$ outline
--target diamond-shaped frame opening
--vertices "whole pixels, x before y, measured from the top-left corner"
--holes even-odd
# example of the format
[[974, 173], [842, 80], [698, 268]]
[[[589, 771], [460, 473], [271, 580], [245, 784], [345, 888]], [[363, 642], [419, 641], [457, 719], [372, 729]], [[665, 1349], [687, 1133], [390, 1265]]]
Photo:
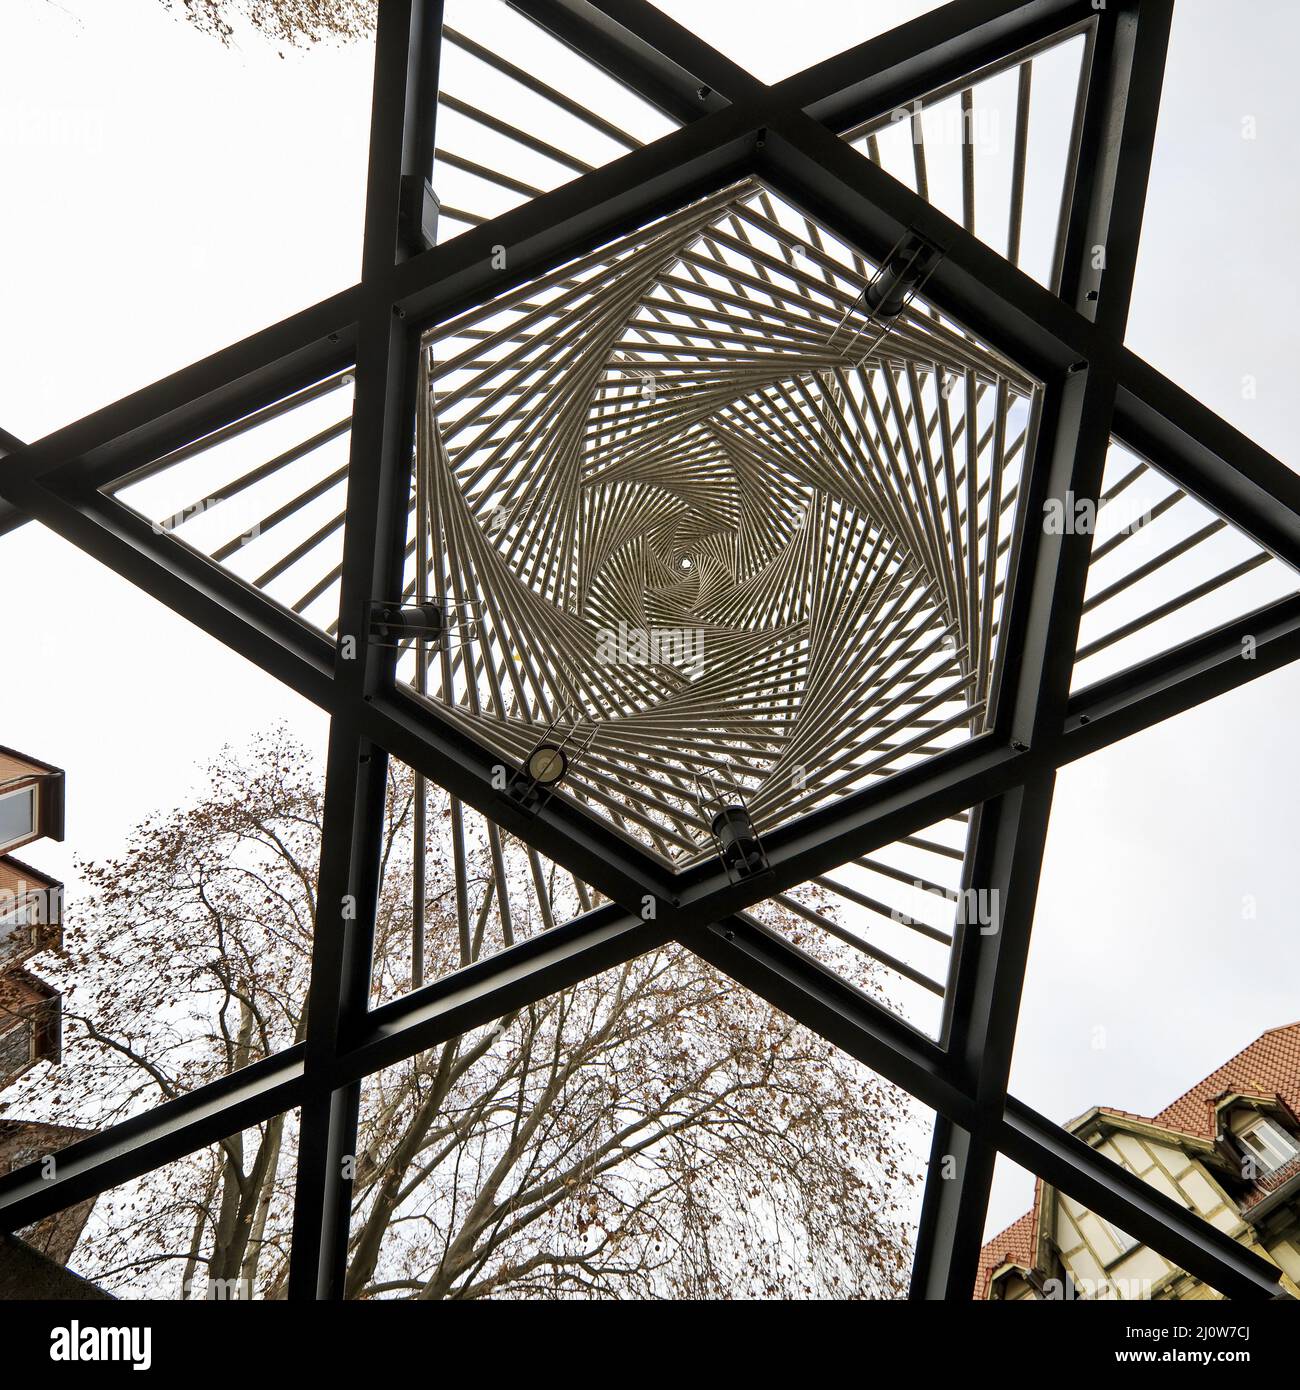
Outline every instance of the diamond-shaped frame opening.
[[1093, 536], [1072, 684], [1074, 690], [1110, 677], [1245, 614], [1300, 590], [1300, 578], [1292, 568], [1178, 486], [1159, 469], [1117, 441], [1111, 441], [1097, 506], [1078, 499], [1044, 524], [1083, 528]]
[[376, 1007], [608, 903], [607, 897], [484, 815], [389, 755], [382, 852], [382, 876], [377, 906], [371, 976], [371, 1006]]
[[351, 368], [331, 375], [132, 471], [104, 491], [148, 520], [156, 531], [190, 547], [321, 631], [333, 633], [337, 625], [355, 374]]
[[444, 11], [432, 187], [439, 204], [437, 240], [443, 242], [677, 129], [679, 123], [647, 103], [622, 83], [501, 0], [448, 0]]
[[997, 920], [988, 898], [971, 889], [967, 880], [972, 816], [964, 811], [756, 905], [752, 915], [927, 1036], [938, 1040], [944, 1032], [950, 975], [962, 932], [996, 929]]
[[1069, 200], [1073, 189], [1094, 22], [1089, 20], [935, 91], [917, 94], [911, 102], [842, 132], [842, 137], [867, 158], [1047, 288], [1059, 289]]

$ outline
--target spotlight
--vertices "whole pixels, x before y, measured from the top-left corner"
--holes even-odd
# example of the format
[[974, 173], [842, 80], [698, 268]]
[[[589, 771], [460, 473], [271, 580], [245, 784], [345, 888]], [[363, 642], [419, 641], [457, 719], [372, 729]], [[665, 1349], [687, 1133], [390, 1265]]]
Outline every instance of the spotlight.
[[440, 209], [439, 200], [427, 178], [417, 174], [401, 176], [399, 191], [399, 231], [413, 252], [428, 250], [436, 244]]
[[735, 873], [746, 877], [759, 872], [766, 867], [766, 858], [751, 818], [743, 804], [724, 805], [712, 818], [710, 828], [721, 858], [730, 875]]
[[595, 737], [596, 728], [576, 705], [563, 709], [524, 759], [520, 770], [511, 776], [504, 789], [505, 797], [531, 815], [536, 813], [555, 788], [568, 773], [574, 760], [589, 747]]
[[929, 274], [938, 258], [938, 253], [918, 236], [909, 233], [896, 245], [866, 288], [863, 298], [868, 313], [877, 320], [890, 321], [898, 317]]
[[373, 608], [371, 618], [371, 631], [376, 640], [388, 644], [395, 644], [410, 638], [419, 638], [434, 645], [441, 645], [448, 627], [447, 614], [442, 604], [431, 602], [405, 606], [379, 604]]
[[[369, 606], [368, 630], [371, 641], [378, 645], [399, 647], [414, 640], [432, 647], [444, 647], [454, 633], [462, 641], [472, 640], [476, 633], [476, 624], [472, 619], [473, 605], [440, 598], [414, 603], [374, 601]], [[471, 616], [462, 616], [460, 609], [466, 609]]]
[[530, 755], [526, 764], [527, 774], [538, 786], [552, 787], [563, 778], [568, 768], [568, 758], [560, 746], [548, 743], [542, 743], [537, 746]]
[[717, 853], [731, 881], [768, 872], [769, 863], [751, 816], [738, 789], [733, 786], [719, 788], [717, 779], [712, 773], [696, 777], [696, 784], [699, 808], [706, 822]]
[[942, 257], [942, 253], [916, 233], [910, 231], [905, 233], [882, 261], [877, 271], [855, 301], [846, 310], [827, 340], [827, 346], [837, 346], [841, 335], [858, 305], [865, 309], [866, 317], [852, 332], [840, 351], [847, 354], [868, 327], [874, 324], [878, 330], [859, 360], [863, 360], [879, 345], [914, 295], [920, 290]]

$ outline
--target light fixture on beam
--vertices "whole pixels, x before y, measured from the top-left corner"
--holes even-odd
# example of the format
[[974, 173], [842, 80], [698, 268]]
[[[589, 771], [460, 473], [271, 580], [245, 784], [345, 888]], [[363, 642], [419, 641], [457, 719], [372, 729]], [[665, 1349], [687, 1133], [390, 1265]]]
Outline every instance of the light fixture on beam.
[[568, 757], [562, 746], [545, 742], [538, 745], [528, 757], [525, 770], [528, 775], [538, 786], [549, 787], [553, 786], [561, 780], [568, 770]]
[[846, 355], [869, 325], [879, 325], [879, 331], [861, 357], [869, 355], [885, 337], [942, 258], [941, 253], [917, 233], [908, 230], [895, 244], [858, 297], [848, 308], [828, 339], [828, 346], [832, 346], [855, 308], [860, 304], [867, 315], [845, 344], [842, 351]]
[[470, 640], [478, 633], [473, 616], [473, 601], [459, 602], [440, 597], [413, 603], [373, 601], [369, 606], [368, 631], [371, 643], [383, 646], [400, 647], [409, 642], [418, 642], [426, 646], [440, 648], [447, 646], [454, 636], [463, 642]]
[[875, 320], [890, 322], [896, 319], [925, 282], [940, 258], [938, 252], [915, 233], [907, 233], [895, 246], [867, 286], [863, 294], [863, 302], [868, 314]]
[[525, 758], [520, 769], [511, 776], [505, 787], [505, 793], [511, 802], [534, 815], [568, 773], [573, 763], [592, 744], [597, 729], [576, 706], [567, 706], [553, 721]]
[[401, 177], [399, 192], [399, 233], [413, 255], [431, 249], [437, 242], [440, 203], [428, 179], [418, 174], [408, 174]]
[[717, 775], [710, 773], [697, 776], [696, 781], [698, 805], [717, 853], [729, 877], [733, 882], [771, 871], [768, 859], [748, 808], [738, 788], [733, 785], [720, 785]]

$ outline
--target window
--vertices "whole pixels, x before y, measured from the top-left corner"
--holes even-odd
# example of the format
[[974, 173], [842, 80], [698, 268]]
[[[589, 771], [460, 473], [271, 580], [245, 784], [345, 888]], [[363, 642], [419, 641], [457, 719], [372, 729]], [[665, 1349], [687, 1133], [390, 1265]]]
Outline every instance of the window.
[[1270, 1119], [1261, 1116], [1252, 1120], [1239, 1131], [1238, 1137], [1246, 1154], [1255, 1160], [1258, 1167], [1263, 1173], [1269, 1173], [1286, 1164], [1300, 1152], [1295, 1139]]
[[33, 1030], [31, 1024], [25, 1021], [0, 1037], [0, 1081], [15, 1076], [24, 1069], [33, 1058]]
[[30, 902], [24, 902], [14, 911], [0, 914], [0, 970], [35, 942], [31, 923]]
[[36, 825], [36, 786], [28, 786], [0, 796], [0, 850], [24, 840], [34, 832]]
[[28, 898], [17, 900], [12, 908], [6, 909], [8, 905], [0, 897], [0, 942], [18, 927], [29, 924], [32, 918], [32, 901]]

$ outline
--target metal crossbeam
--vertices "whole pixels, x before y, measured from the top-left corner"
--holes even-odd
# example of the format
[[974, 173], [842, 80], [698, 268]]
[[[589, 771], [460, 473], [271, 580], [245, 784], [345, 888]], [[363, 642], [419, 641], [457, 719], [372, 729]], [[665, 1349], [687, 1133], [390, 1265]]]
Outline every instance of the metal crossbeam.
[[376, 906], [380, 885], [388, 753], [365, 737], [363, 707], [392, 680], [393, 652], [366, 641], [360, 622], [372, 597], [399, 589], [419, 344], [379, 290], [391, 284], [401, 248], [400, 195], [402, 175], [428, 176], [432, 162], [432, 124], [418, 98], [436, 91], [442, 0], [383, 6], [379, 16], [363, 253], [363, 285], [375, 285], [358, 322], [356, 378], [340, 599], [340, 631], [359, 637], [351, 660], [342, 646], [334, 677], [340, 700], [331, 719], [306, 1036], [306, 1080], [317, 1083], [302, 1112], [288, 1295], [295, 1299], [338, 1298], [343, 1290], [351, 1195], [350, 1158], [355, 1155], [360, 1085], [324, 1089], [338, 1054], [364, 1022], [369, 992]]
[[[1051, 761], [1034, 768], [1020, 790], [984, 805], [974, 834], [970, 887], [992, 901], [999, 931], [990, 936], [966, 926], [957, 957], [950, 1046], [976, 1102], [974, 1124], [957, 1128], [949, 1117], [936, 1126], [931, 1153], [932, 1172], [952, 1153], [957, 1160], [953, 1181], [928, 1184], [913, 1274], [912, 1292], [919, 1297], [959, 1297], [974, 1286], [983, 1231], [971, 1214], [986, 1210], [998, 1150], [996, 1136], [1007, 1094], [1017, 1020], [1054, 787], [1055, 766]], [[1100, 497], [1117, 385], [1106, 364], [1088, 363], [1050, 384], [1036, 447], [1025, 526], [1020, 535], [1011, 611], [1004, 626], [1008, 653], [1000, 677], [998, 727], [1032, 753], [1058, 741], [1063, 728], [1088, 572], [1091, 535], [1046, 535], [1038, 521], [1048, 500]], [[1148, 4], [1124, 9], [1093, 46], [1081, 142], [1082, 162], [1072, 193], [1061, 264], [1061, 296], [1081, 313], [1095, 306], [1099, 321], [1122, 342], [1133, 280], [1172, 4]], [[1094, 269], [1093, 247], [1105, 247], [1105, 275]]]

